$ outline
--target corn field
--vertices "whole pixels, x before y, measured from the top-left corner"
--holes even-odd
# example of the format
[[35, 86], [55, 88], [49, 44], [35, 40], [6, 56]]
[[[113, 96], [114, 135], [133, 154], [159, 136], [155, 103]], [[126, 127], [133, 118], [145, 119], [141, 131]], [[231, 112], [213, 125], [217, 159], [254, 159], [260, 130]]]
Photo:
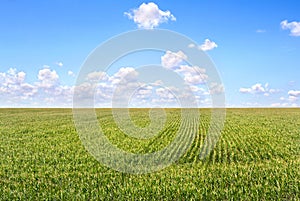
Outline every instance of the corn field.
[[[300, 109], [227, 109], [226, 120], [222, 132], [214, 149], [204, 159], [200, 159], [199, 155], [211, 121], [211, 114], [210, 109], [200, 109], [199, 127], [194, 126], [195, 122], [184, 122], [185, 129], [192, 129], [195, 134], [195, 138], [186, 152], [172, 165], [160, 171], [146, 174], [131, 174], [119, 172], [109, 168], [98, 162], [85, 148], [80, 139], [75, 128], [71, 109], [0, 109], [0, 200], [105, 200], [243, 200], [300, 200]], [[128, 152], [146, 154], [161, 150], [172, 142], [180, 125], [180, 109], [165, 109], [166, 121], [162, 130], [152, 138], [146, 139], [136, 139], [125, 134], [115, 122], [110, 109], [97, 109], [96, 112], [99, 123], [109, 141], [119, 148]], [[146, 127], [150, 124], [149, 109], [130, 109], [131, 120], [139, 127]]]

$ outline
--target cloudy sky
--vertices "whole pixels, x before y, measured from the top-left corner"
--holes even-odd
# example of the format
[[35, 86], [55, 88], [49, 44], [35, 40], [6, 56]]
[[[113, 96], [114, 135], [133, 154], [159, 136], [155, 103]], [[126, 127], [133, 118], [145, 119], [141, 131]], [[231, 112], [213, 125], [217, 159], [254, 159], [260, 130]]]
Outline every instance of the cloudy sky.
[[189, 86], [199, 107], [211, 106], [211, 93], [225, 93], [227, 107], [300, 107], [300, 1], [277, 1], [244, 0], [234, 1], [178, 1], [164, 0], [151, 2], [127, 0], [123, 1], [97, 1], [69, 0], [37, 1], [3, 0], [0, 5], [0, 107], [72, 107], [74, 87], [82, 65], [89, 54], [98, 46], [105, 41], [117, 35], [128, 31], [142, 29], [168, 29], [182, 34], [194, 40], [195, 44], [186, 44], [190, 48], [195, 48], [205, 51], [213, 61], [223, 82], [222, 86], [213, 86], [213, 91], [207, 84], [208, 76], [205, 67], [192, 66], [184, 61], [189, 57], [183, 51], [172, 52], [167, 50], [163, 52], [145, 52], [133, 54], [121, 59], [113, 65], [112, 70], [106, 72], [96, 71], [88, 75], [89, 82], [77, 87], [85, 93], [95, 84], [95, 106], [100, 107], [110, 107], [116, 89], [120, 90], [120, 86], [127, 86], [136, 87], [130, 105], [134, 107], [166, 106], [179, 106], [174, 89], [165, 87], [160, 79], [152, 83], [137, 83], [133, 80], [138, 76], [137, 68], [142, 65], [157, 64], [178, 74]]

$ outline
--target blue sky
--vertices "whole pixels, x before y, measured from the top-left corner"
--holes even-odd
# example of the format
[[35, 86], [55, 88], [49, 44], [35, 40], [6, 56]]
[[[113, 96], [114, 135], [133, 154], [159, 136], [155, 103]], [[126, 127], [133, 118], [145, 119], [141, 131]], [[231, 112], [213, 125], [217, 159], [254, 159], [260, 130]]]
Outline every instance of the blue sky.
[[[185, 35], [193, 40], [200, 46], [208, 39], [206, 52], [214, 62], [220, 74], [225, 89], [226, 103], [227, 107], [300, 107], [300, 26], [299, 1], [262, 1], [258, 0], [222, 1], [175, 1], [168, 0], [154, 1], [84, 1], [80, 0], [66, 1], [37, 1], [3, 0], [0, 5], [0, 107], [72, 107], [72, 91], [82, 64], [93, 49], [105, 41], [121, 33], [138, 29], [158, 28], [171, 30]], [[114, 74], [106, 74], [106, 87], [112, 84], [114, 79], [126, 72], [131, 72], [136, 67], [141, 65], [141, 61], [148, 62], [162, 62], [162, 58], [168, 59], [165, 52], [147, 53], [141, 54], [122, 59], [116, 64], [118, 68]], [[148, 8], [150, 2], [157, 6], [165, 18], [156, 24], [147, 24], [147, 9], [142, 9], [142, 4]], [[167, 91], [161, 89], [148, 87], [144, 94], [149, 90], [157, 95], [143, 99], [146, 107], [150, 99], [166, 98]], [[199, 92], [202, 98], [205, 94], [205, 84], [198, 85], [193, 83]], [[109, 100], [101, 99], [98, 106], [109, 106]], [[199, 105], [204, 106], [210, 100], [199, 100]], [[195, 76], [186, 72], [182, 76]], [[177, 68], [178, 73], [181, 65], [179, 61]], [[100, 87], [101, 94], [107, 91]], [[135, 16], [141, 22], [134, 21]]]

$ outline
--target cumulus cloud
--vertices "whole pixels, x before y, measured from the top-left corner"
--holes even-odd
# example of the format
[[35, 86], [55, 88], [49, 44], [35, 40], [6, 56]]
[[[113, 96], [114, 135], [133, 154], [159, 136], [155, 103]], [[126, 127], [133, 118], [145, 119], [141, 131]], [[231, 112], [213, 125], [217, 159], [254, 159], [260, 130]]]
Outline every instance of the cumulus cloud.
[[1, 99], [6, 100], [10, 99], [15, 100], [21, 99], [25, 100], [30, 98], [32, 96], [37, 93], [37, 88], [33, 85], [29, 84], [25, 82], [26, 74], [25, 72], [21, 71], [18, 72], [16, 68], [10, 68], [7, 72], [1, 73], [0, 71], [0, 95]]
[[[184, 93], [178, 96], [188, 99], [192, 95], [190, 92], [192, 92], [195, 96], [199, 104], [203, 105], [204, 103], [203, 100], [207, 99], [211, 93], [218, 93], [222, 91], [223, 93], [223, 89], [220, 85], [218, 89], [214, 86], [214, 90], [208, 91], [208, 89], [203, 89], [200, 85], [206, 85], [209, 77], [206, 73], [206, 69], [198, 66], [192, 66], [183, 61], [188, 59], [186, 55], [181, 51], [175, 52], [167, 51], [161, 58], [161, 62], [162, 66], [168, 69], [170, 69], [177, 73], [178, 73], [178, 75], [182, 77], [188, 87], [186, 91], [186, 92], [190, 91], [189, 93], [185, 94]], [[209, 102], [205, 101], [205, 104]], [[165, 89], [163, 92], [166, 92]], [[157, 93], [160, 92], [159, 90]], [[161, 91], [162, 92], [162, 88]]]
[[209, 39], [205, 39], [204, 43], [197, 47], [196, 45], [192, 43], [187, 46], [190, 48], [197, 48], [203, 51], [208, 51], [218, 47], [218, 45], [214, 42]]
[[239, 92], [244, 93], [251, 93], [252, 89], [251, 91], [251, 88], [240, 88]]
[[6, 72], [0, 72], [0, 101], [1, 105], [17, 106], [22, 107], [34, 106], [38, 107], [55, 106], [69, 106], [72, 102], [73, 86], [67, 86], [59, 84], [59, 77], [56, 71], [52, 70], [48, 67], [39, 70], [37, 77], [37, 82], [30, 83], [26, 82], [26, 73], [22, 71], [17, 71], [19, 70], [11, 68]]
[[[158, 80], [152, 83], [142, 83], [137, 79], [138, 75], [137, 71], [133, 68], [129, 67], [125, 67], [120, 69], [116, 73], [109, 75], [100, 72], [90, 73], [87, 77], [92, 80], [79, 86], [80, 95], [83, 100], [87, 93], [90, 97], [95, 91], [92, 89], [96, 87], [95, 96], [95, 102], [100, 104], [114, 100], [114, 106], [122, 107], [128, 104], [132, 106], [148, 106], [150, 107], [154, 105], [167, 106], [173, 106], [177, 105], [177, 99], [174, 94], [181, 96], [186, 96], [183, 98], [187, 99], [186, 95], [191, 95], [191, 93], [180, 93], [177, 88], [170, 86], [165, 86], [161, 80]], [[205, 69], [197, 67], [192, 67], [180, 65], [177, 70], [184, 78], [187, 82], [191, 82], [191, 86], [190, 90], [195, 93], [198, 98], [199, 96], [199, 102], [205, 100], [204, 96], [209, 94], [202, 88], [201, 88], [194, 83], [204, 82], [205, 78]], [[204, 77], [194, 77], [198, 74], [202, 75]], [[130, 97], [130, 102], [128, 103], [128, 97]], [[99, 84], [95, 86], [97, 82]]]
[[296, 96], [291, 96], [291, 94], [288, 98], [288, 101], [293, 102], [294, 102], [298, 100], [298, 97]]
[[123, 67], [119, 69], [120, 70], [108, 79], [113, 83], [111, 84], [120, 84], [124, 85], [124, 86], [129, 84], [133, 82], [137, 79], [138, 73], [134, 68], [130, 67]]
[[0, 80], [2, 84], [2, 85], [7, 86], [13, 84], [18, 84], [22, 83], [25, 79], [26, 73], [22, 71], [21, 72], [17, 72], [17, 69], [13, 68], [11, 68], [5, 73], [0, 73]]
[[[185, 56], [180, 50], [175, 57], [169, 52], [174, 60], [169, 66], [178, 65], [174, 71], [181, 75], [188, 85], [189, 90], [181, 92], [178, 88], [170, 85], [166, 86], [163, 81], [157, 80], [152, 83], [141, 83], [138, 78], [139, 74], [133, 67], [125, 67], [121, 68], [116, 72], [112, 74], [108, 74], [105, 72], [92, 72], [86, 76], [86, 80], [77, 86], [73, 86], [63, 85], [57, 72], [49, 67], [45, 67], [37, 71], [36, 81], [30, 83], [26, 82], [26, 73], [12, 68], [5, 72], [0, 72], [0, 105], [11, 104], [25, 107], [29, 106], [42, 107], [72, 107], [73, 95], [76, 88], [76, 97], [84, 100], [88, 100], [92, 97], [96, 107], [111, 107], [113, 98], [123, 103], [119, 105], [124, 106], [123, 100], [127, 97], [131, 97], [130, 104], [143, 107], [144, 106], [150, 107], [154, 105], [167, 106], [174, 106], [179, 107], [177, 97], [183, 97], [187, 100], [194, 93], [197, 101], [203, 105], [209, 95], [208, 91], [199, 85], [206, 83], [207, 77], [205, 69], [195, 66], [181, 65], [180, 62]], [[72, 71], [67, 74], [73, 76]], [[134, 94], [127, 94], [128, 91]], [[178, 55], [181, 55], [178, 61]]]
[[108, 80], [109, 76], [108, 77], [107, 73], [100, 71], [101, 72], [96, 71], [95, 72], [89, 73], [86, 78], [86, 80], [88, 80], [90, 82], [97, 82], [104, 81]]
[[278, 99], [282, 102], [278, 103], [280, 107], [281, 106], [289, 106], [296, 107], [297, 105], [297, 103], [296, 103], [300, 98], [300, 91], [294, 90], [289, 90], [287, 93], [288, 97], [280, 97], [280, 99]]
[[60, 67], [63, 67], [63, 63], [61, 62], [56, 62], [56, 65]]
[[74, 72], [69, 70], [68, 73], [69, 76], [74, 77], [75, 77], [75, 73]]
[[199, 50], [200, 49], [204, 51], [212, 50], [213, 49], [218, 47], [218, 46], [215, 42], [208, 40], [210, 39], [205, 39], [205, 40], [203, 44], [199, 46]]
[[269, 89], [269, 84], [267, 83], [264, 85], [260, 84], [262, 83], [258, 83], [248, 88], [241, 88], [240, 87], [239, 92], [244, 93], [258, 94], [262, 94], [266, 96], [268, 96], [273, 93], [275, 93], [278, 91], [274, 89]]
[[182, 65], [177, 69], [174, 71], [179, 73], [183, 75], [185, 81], [189, 84], [195, 85], [199, 84], [203, 84], [206, 83], [207, 79], [208, 79], [208, 75], [206, 74], [206, 70], [197, 66]]
[[279, 98], [280, 102], [274, 103], [270, 105], [273, 107], [296, 107], [300, 106], [299, 103], [296, 102], [299, 101], [300, 93], [300, 91], [291, 90], [287, 92], [288, 96], [289, 97], [281, 97]]
[[119, 69], [119, 71], [115, 74], [114, 74], [113, 78], [119, 78], [124, 79], [126, 78], [128, 80], [134, 80], [138, 74], [138, 73], [134, 68], [130, 67], [123, 67]]
[[218, 83], [214, 82], [213, 82], [211, 83], [210, 84], [210, 88], [209, 90], [210, 94], [219, 94], [224, 93], [225, 90], [223, 84]]
[[251, 87], [249, 88], [240, 88], [240, 92], [243, 93], [264, 93], [266, 91], [263, 85], [259, 83], [255, 84]]
[[59, 78], [59, 77], [55, 70], [52, 70], [48, 68], [44, 68], [38, 72], [38, 79], [39, 81], [38, 86], [45, 88], [50, 88], [58, 84]]
[[299, 97], [300, 95], [300, 90], [290, 90], [289, 92], [288, 90], [288, 95], [296, 97]]
[[98, 107], [111, 107], [112, 101], [114, 102], [114, 106], [121, 107], [127, 106], [128, 97], [129, 97], [133, 94], [129, 94], [137, 89], [138, 96], [139, 100], [137, 102], [144, 98], [148, 95], [150, 89], [147, 87], [138, 88], [142, 86], [137, 80], [138, 72], [134, 68], [130, 67], [121, 67], [118, 71], [111, 75], [101, 71], [97, 72], [92, 72], [87, 75], [85, 81], [76, 87], [76, 97], [83, 103], [88, 100], [92, 97], [94, 98], [95, 106]]
[[193, 85], [189, 86], [191, 91], [193, 92], [197, 92], [195, 93], [200, 92], [201, 95], [209, 95], [209, 94], [204, 88], [200, 87], [197, 85]]
[[192, 43], [188, 45], [189, 48], [193, 48], [197, 46], [196, 45]]
[[288, 90], [288, 95], [289, 95], [287, 99], [289, 102], [297, 102], [295, 101], [299, 100], [300, 96], [300, 90], [290, 90], [289, 92]]
[[172, 69], [178, 67], [183, 61], [187, 59], [187, 56], [181, 51], [176, 52], [166, 51], [166, 52], [161, 58], [161, 62], [162, 66], [168, 69]]
[[152, 29], [159, 26], [161, 24], [169, 21], [169, 20], [173, 21], [177, 21], [174, 15], [169, 11], [164, 11], [160, 10], [158, 6], [155, 3], [151, 2], [149, 3], [142, 3], [139, 7], [139, 8], [131, 10], [130, 12], [126, 12], [124, 13], [128, 18], [133, 20], [138, 26], [139, 28], [148, 29]]
[[264, 88], [262, 85], [262, 84], [259, 83], [254, 85], [251, 87], [251, 90], [255, 93], [261, 93], [266, 91], [265, 87], [268, 87], [266, 86], [269, 84], [266, 84]]
[[168, 69], [172, 69], [173, 70], [183, 77], [184, 80], [190, 85], [194, 85], [203, 84], [207, 82], [208, 76], [205, 69], [197, 66], [192, 66], [184, 64], [183, 62], [188, 59], [186, 55], [181, 51], [176, 52], [166, 51], [166, 52], [161, 58], [161, 65], [166, 68]]
[[174, 99], [174, 96], [171, 92], [171, 91], [165, 88], [160, 88], [156, 89], [156, 94], [160, 97], [166, 99]]
[[290, 35], [293, 36], [300, 36], [300, 22], [292, 21], [294, 22], [289, 22], [286, 20], [282, 21], [280, 24], [282, 29], [287, 30], [287, 29], [290, 30]]
[[40, 70], [39, 70], [37, 78], [38, 78], [38, 82], [35, 83], [35, 87], [37, 88], [37, 92], [34, 98], [40, 105], [45, 106], [68, 106], [72, 103], [72, 99], [74, 90], [74, 86], [69, 86], [60, 84], [59, 76], [55, 70], [51, 70], [50, 68], [45, 68]]
[[145, 87], [141, 87], [137, 90], [137, 94], [138, 94], [140, 98], [144, 98], [149, 97], [152, 93], [153, 87], [151, 86], [143, 86]]

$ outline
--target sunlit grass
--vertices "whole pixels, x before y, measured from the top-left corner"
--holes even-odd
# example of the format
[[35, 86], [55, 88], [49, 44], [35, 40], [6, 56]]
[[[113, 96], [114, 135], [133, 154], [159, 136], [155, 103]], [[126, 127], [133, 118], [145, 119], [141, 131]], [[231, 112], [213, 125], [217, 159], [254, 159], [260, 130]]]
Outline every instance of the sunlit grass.
[[[214, 151], [202, 161], [198, 158], [200, 149], [210, 123], [210, 112], [206, 109], [200, 109], [201, 120], [197, 136], [188, 152], [173, 165], [159, 172], [142, 175], [134, 175], [117, 172], [102, 165], [87, 152], [81, 142], [74, 126], [71, 109], [0, 109], [0, 200], [17, 199], [27, 200], [62, 199], [66, 200], [75, 199], [96, 199], [147, 200], [151, 199], [160, 200], [174, 200], [201, 199], [210, 200], [223, 199], [296, 200], [300, 200], [300, 109], [228, 109], [224, 130]], [[158, 135], [148, 140], [142, 140], [130, 138], [119, 130], [109, 109], [99, 109], [97, 112], [99, 123], [112, 143], [125, 150], [136, 153], [147, 153], [159, 150], [168, 144], [172, 139], [180, 122], [180, 110], [170, 109], [166, 111], [167, 119], [165, 127]], [[148, 109], [134, 109], [131, 115], [133, 121], [141, 127], [149, 125]]]

